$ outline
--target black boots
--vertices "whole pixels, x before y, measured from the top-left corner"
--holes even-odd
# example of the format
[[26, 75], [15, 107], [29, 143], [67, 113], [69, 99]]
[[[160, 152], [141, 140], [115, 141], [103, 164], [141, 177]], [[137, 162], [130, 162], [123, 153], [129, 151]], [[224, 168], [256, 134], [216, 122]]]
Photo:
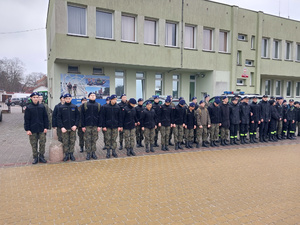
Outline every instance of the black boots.
[[111, 157], [110, 153], [110, 149], [107, 149], [107, 151], [106, 158], [110, 158]]
[[154, 147], [159, 147], [158, 143], [157, 145], [157, 139], [154, 144]]
[[202, 144], [203, 147], [209, 147], [205, 141], [203, 141]]
[[128, 156], [132, 155], [130, 153], [130, 148], [125, 149], [127, 150], [127, 156]]
[[175, 144], [175, 150], [178, 150], [179, 147], [177, 146], [180, 144], [176, 143]]
[[193, 142], [188, 142], [188, 145], [190, 149], [193, 149]]
[[236, 145], [240, 145], [240, 144], [237, 140], [237, 138], [234, 138], [234, 144]]
[[151, 152], [155, 152], [154, 148], [153, 147], [155, 146], [150, 144], [150, 150]]
[[120, 145], [119, 150], [122, 150], [123, 148], [123, 142], [120, 142]]
[[80, 153], [83, 153], [84, 151], [83, 146], [80, 146]]
[[221, 144], [222, 146], [226, 146], [225, 141], [225, 139], [221, 139]]
[[65, 157], [63, 159], [64, 163], [65, 162], [69, 160], [69, 153], [65, 153]]
[[[92, 154], [88, 153], [87, 154], [86, 160], [90, 160], [91, 158], [96, 159], [97, 159], [97, 157], [95, 153], [95, 152], [90, 153]], [[75, 159], [75, 158], [74, 157], [74, 159]], [[71, 158], [71, 160], [72, 160], [72, 159]]]
[[33, 160], [32, 164], [37, 164], [39, 162], [38, 157], [35, 157]]
[[[196, 148], [200, 148], [200, 143], [198, 142], [196, 142]], [[202, 144], [202, 146], [203, 146], [203, 145]]]
[[73, 153], [69, 153], [69, 156], [71, 161], [75, 161], [75, 157], [74, 157]]
[[189, 142], [187, 140], [185, 143], [185, 147], [188, 148], [189, 148]]
[[234, 145], [234, 138], [230, 138], [230, 145]]
[[44, 157], [44, 155], [40, 154], [39, 157], [39, 162], [43, 163], [47, 163], [47, 162]]
[[129, 151], [132, 156], [136, 156], [136, 154], [133, 150], [133, 148], [130, 148], [130, 151]]
[[86, 160], [90, 160], [91, 156], [90, 153], [87, 153]]
[[181, 146], [181, 142], [178, 142], [178, 149], [184, 150], [182, 149], [185, 149]]
[[164, 145], [162, 145], [161, 148], [162, 151], [165, 151], [166, 150]]
[[92, 156], [93, 159], [97, 159], [97, 157], [95, 153], [96, 152], [92, 152], [91, 158]]
[[112, 149], [112, 156], [116, 158], [118, 158], [118, 156], [116, 152], [115, 153], [115, 149]]
[[[146, 153], [147, 153], [151, 152], [149, 150], [149, 145], [148, 144], [144, 145], [146, 146], [145, 149]], [[163, 151], [163, 147], [162, 145], [162, 149]]]

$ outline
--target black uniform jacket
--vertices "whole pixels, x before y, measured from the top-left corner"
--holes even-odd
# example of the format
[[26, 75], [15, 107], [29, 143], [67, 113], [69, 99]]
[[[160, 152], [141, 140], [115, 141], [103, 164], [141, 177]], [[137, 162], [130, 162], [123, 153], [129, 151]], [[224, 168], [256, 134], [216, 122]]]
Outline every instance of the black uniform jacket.
[[250, 105], [250, 112], [254, 113], [253, 114], [250, 118], [250, 120], [255, 122], [256, 124], [259, 120], [260, 121], [261, 116], [260, 115], [260, 107], [258, 103], [252, 102]]
[[141, 119], [141, 114], [144, 109], [145, 111], [145, 107], [142, 106], [144, 105], [137, 105], [135, 109], [136, 109], [136, 116], [139, 123]]
[[141, 127], [147, 128], [149, 129], [153, 129], [158, 122], [158, 118], [154, 109], [152, 107], [149, 111], [146, 107], [141, 113], [141, 120], [140, 118]]
[[289, 121], [295, 120], [296, 122], [296, 108], [293, 106], [288, 105], [287, 108], [285, 115], [285, 118], [283, 119], [287, 119]]
[[260, 106], [261, 118], [259, 118], [264, 120], [264, 122], [269, 122], [269, 121], [271, 118], [270, 105], [268, 101], [264, 101], [262, 100], [259, 104]]
[[25, 131], [31, 131], [31, 133], [39, 133], [44, 131], [44, 129], [48, 129], [49, 125], [49, 122], [47, 113], [45, 108], [44, 105], [40, 104], [39, 103], [35, 104], [33, 102], [28, 105], [27, 105], [24, 116], [24, 127]]
[[164, 104], [161, 106], [159, 120], [159, 123], [161, 123], [161, 126], [170, 126], [173, 121], [173, 109], [171, 105], [167, 106], [168, 105]]
[[122, 117], [121, 113], [121, 109], [118, 104], [111, 105], [113, 104], [110, 103], [108, 104], [102, 108], [102, 127], [111, 128], [115, 128], [122, 127], [122, 121], [121, 117]]
[[189, 109], [186, 110], [185, 121], [184, 119], [185, 124], [187, 127], [187, 129], [194, 129], [194, 125], [198, 124], [197, 123], [195, 114], [195, 110], [190, 111]]
[[279, 120], [280, 117], [278, 112], [276, 108], [276, 106], [270, 106], [271, 114], [271, 119], [274, 120]]
[[80, 115], [77, 106], [71, 103], [65, 103], [65, 104], [60, 106], [58, 110], [58, 114], [57, 119], [58, 128], [62, 128], [63, 127], [68, 130], [69, 130], [74, 126], [78, 127], [79, 125]]
[[136, 108], [131, 106], [132, 105], [126, 105], [122, 110], [122, 114], [121, 112], [122, 117], [121, 118], [123, 130], [124, 129], [130, 130], [135, 128], [135, 123], [139, 122], [138, 121], [136, 115]]
[[[94, 126], [101, 127], [101, 117], [99, 107], [97, 102], [89, 100], [87, 103], [83, 104], [82, 108], [81, 109], [81, 126], [83, 127], [90, 126]], [[85, 107], [85, 104], [87, 104], [87, 107]]]
[[126, 102], [120, 101], [122, 102], [118, 103], [118, 106], [120, 107], [121, 111], [127, 104]]
[[219, 106], [215, 106], [214, 103], [212, 104], [208, 107], [208, 110], [210, 115], [211, 123], [213, 124], [217, 124], [222, 122], [221, 115], [221, 110]]
[[185, 115], [186, 117], [186, 112], [187, 108], [183, 106], [183, 107], [178, 104], [174, 109], [173, 112], [173, 117], [174, 121], [171, 123], [178, 125], [182, 125], [184, 123]]
[[283, 118], [283, 105], [281, 105], [278, 103], [276, 103], [275, 107], [278, 113], [280, 118]]
[[230, 124], [236, 125], [240, 123], [240, 113], [239, 104], [236, 104], [230, 103]]
[[244, 102], [243, 101], [240, 105], [240, 116], [241, 124], [249, 124], [250, 122], [250, 107], [248, 103]]
[[52, 127], [58, 127], [57, 122], [57, 120], [58, 110], [61, 105], [64, 105], [60, 103], [58, 104], [54, 107], [54, 110], [52, 116]]
[[221, 127], [224, 127], [225, 129], [229, 129], [230, 125], [230, 114], [229, 105], [228, 103], [226, 104], [222, 104], [220, 105], [221, 113], [221, 123], [222, 123]]
[[[160, 117], [161, 105], [158, 103], [153, 102], [152, 107], [153, 110], [154, 108], [157, 118], [159, 118]], [[158, 119], [157, 122], [158, 123], [159, 123]]]

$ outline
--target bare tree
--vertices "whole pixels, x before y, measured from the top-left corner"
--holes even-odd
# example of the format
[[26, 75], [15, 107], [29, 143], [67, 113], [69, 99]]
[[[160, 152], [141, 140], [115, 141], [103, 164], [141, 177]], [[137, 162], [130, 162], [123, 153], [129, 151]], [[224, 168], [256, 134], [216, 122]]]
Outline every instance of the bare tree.
[[41, 79], [41, 78], [46, 75], [40, 72], [33, 72], [29, 74], [28, 74], [23, 81], [23, 86], [22, 90], [23, 89], [27, 87], [35, 87], [37, 83], [37, 81]]

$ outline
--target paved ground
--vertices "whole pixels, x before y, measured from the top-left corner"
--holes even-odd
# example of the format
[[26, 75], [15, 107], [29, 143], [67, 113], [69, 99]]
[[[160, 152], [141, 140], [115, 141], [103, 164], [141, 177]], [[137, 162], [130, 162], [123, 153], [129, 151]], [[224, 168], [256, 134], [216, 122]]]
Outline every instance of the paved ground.
[[[5, 114], [0, 127], [0, 224], [160, 224], [276, 224], [284, 224], [289, 225], [300, 224], [300, 161], [299, 140], [274, 143], [238, 146], [238, 149], [228, 147], [177, 151], [173, 150], [168, 154], [158, 150], [150, 155], [138, 148], [138, 157], [125, 157], [125, 151], [117, 151], [121, 157], [117, 159], [104, 159], [105, 152], [101, 150], [96, 151], [101, 160], [84, 161], [85, 154], [81, 154], [77, 146], [76, 151], [77, 162], [31, 165], [32, 156], [29, 141], [23, 129], [23, 120], [20, 108], [14, 107], [11, 114]], [[102, 148], [101, 137], [98, 143], [98, 149]], [[52, 139], [50, 133], [48, 139]]]

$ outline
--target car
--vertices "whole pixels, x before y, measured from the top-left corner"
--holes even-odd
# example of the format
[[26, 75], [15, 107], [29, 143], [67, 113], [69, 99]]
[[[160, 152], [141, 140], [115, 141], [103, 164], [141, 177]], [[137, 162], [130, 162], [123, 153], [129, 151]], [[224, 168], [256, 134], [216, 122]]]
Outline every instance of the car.
[[0, 122], [2, 122], [2, 108], [1, 110], [2, 105], [0, 105]]
[[[159, 104], [162, 105], [165, 103], [165, 98], [166, 100], [167, 96], [159, 96]], [[152, 97], [144, 101], [143, 106], [145, 107], [147, 102], [150, 101], [151, 101], [153, 105], [154, 99], [152, 95]], [[172, 99], [172, 102], [176, 107], [179, 103], [179, 99]]]
[[258, 99], [258, 102], [260, 102], [262, 98], [262, 95], [256, 94], [245, 94], [245, 92], [230, 92], [226, 91], [221, 95], [212, 97], [209, 101], [209, 103], [213, 103], [217, 97], [218, 98], [219, 98], [221, 101], [223, 97], [226, 96], [228, 97], [228, 102], [230, 103], [232, 101], [233, 97], [238, 96], [239, 98], [239, 102], [242, 97], [248, 97], [249, 99], [249, 105], [252, 101], [255, 95]]
[[22, 99], [20, 98], [11, 98], [11, 106], [19, 105]]

